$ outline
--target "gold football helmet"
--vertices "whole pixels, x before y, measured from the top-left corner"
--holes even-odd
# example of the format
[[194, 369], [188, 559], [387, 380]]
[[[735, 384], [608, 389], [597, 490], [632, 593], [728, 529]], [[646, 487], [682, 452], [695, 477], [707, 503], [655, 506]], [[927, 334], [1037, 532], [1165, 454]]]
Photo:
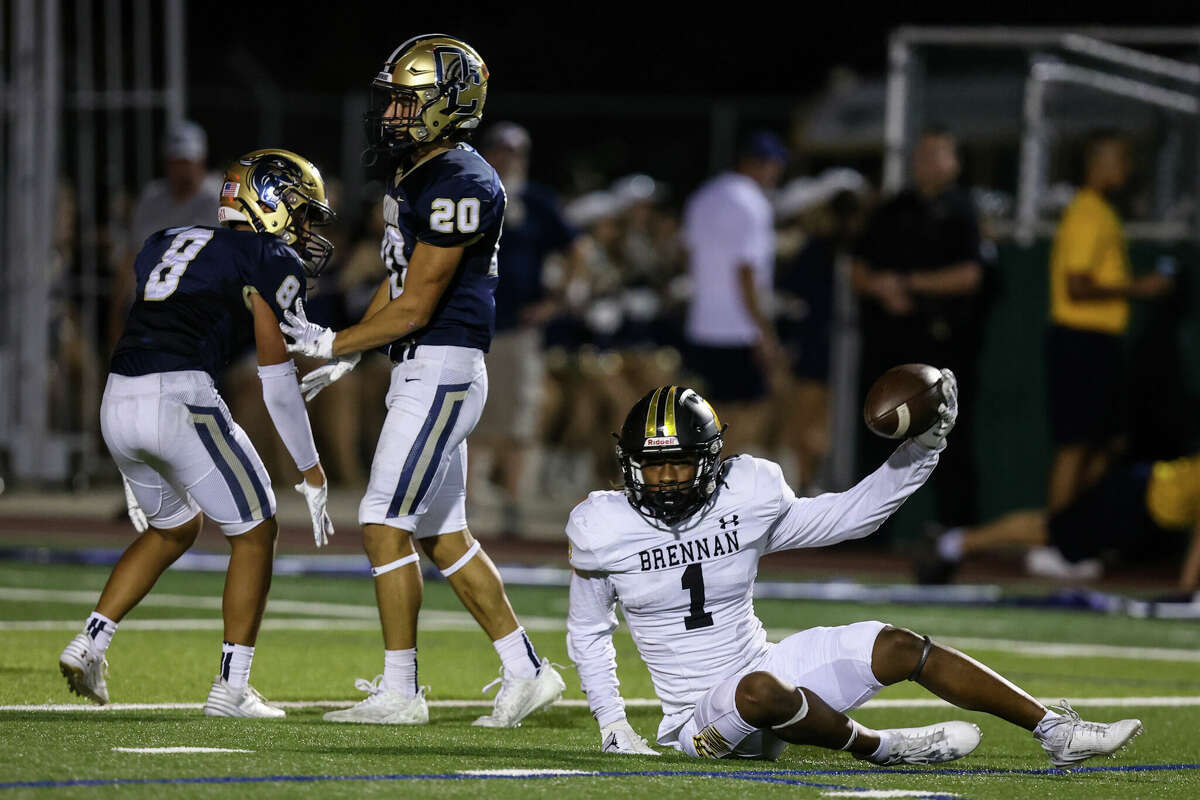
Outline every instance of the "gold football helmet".
[[455, 134], [476, 128], [481, 120], [486, 97], [489, 73], [480, 55], [466, 42], [444, 34], [428, 34], [412, 38], [397, 47], [371, 84], [371, 104], [364, 117], [369, 150], [378, 156], [402, 156], [415, 147], [441, 140], [455, 141]]
[[226, 170], [220, 195], [218, 221], [223, 224], [240, 223], [248, 224], [256, 231], [274, 234], [298, 252], [310, 277], [316, 277], [326, 266], [333, 252], [333, 243], [312, 229], [333, 223], [335, 215], [327, 203], [324, 181], [317, 167], [305, 158], [284, 149], [263, 149], [246, 154]]

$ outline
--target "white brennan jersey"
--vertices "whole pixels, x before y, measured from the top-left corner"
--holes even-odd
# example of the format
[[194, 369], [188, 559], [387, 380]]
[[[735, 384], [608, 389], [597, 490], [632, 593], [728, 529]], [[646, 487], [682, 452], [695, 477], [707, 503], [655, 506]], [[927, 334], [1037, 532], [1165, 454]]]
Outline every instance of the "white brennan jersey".
[[701, 696], [721, 679], [744, 670], [760, 660], [771, 646], [753, 608], [753, 586], [761, 556], [779, 550], [824, 546], [869, 535], [925, 481], [937, 463], [939, 454], [910, 441], [901, 445], [884, 465], [847, 492], [798, 499], [787, 485], [778, 464], [743, 454], [725, 461], [715, 497], [697, 513], [675, 527], [656, 526], [637, 512], [620, 491], [594, 492], [574, 509], [567, 524], [572, 568], [567, 650], [575, 662], [592, 711], [601, 727], [624, 717], [624, 704], [619, 694], [612, 634], [617, 626], [615, 605], [619, 603], [637, 649], [647, 665], [664, 713], [658, 739], [666, 743], [688, 719]]

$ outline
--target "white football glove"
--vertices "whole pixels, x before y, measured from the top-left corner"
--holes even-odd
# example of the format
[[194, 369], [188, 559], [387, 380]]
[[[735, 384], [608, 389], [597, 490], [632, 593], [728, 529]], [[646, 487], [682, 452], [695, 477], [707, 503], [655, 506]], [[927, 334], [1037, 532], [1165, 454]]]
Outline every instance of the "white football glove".
[[625, 718], [602, 728], [601, 733], [602, 742], [601, 747], [602, 753], [632, 754], [657, 756], [661, 754], [649, 747], [645, 739], [638, 735]]
[[333, 361], [315, 369], [304, 375], [300, 383], [300, 390], [306, 401], [310, 401], [318, 395], [322, 390], [354, 369], [361, 357], [361, 353], [355, 353], [345, 356], [339, 356]]
[[947, 436], [953, 428], [956, 422], [958, 410], [958, 390], [956, 377], [950, 369], [942, 369], [941, 391], [943, 396], [943, 402], [938, 406], [939, 420], [927, 430], [912, 438], [920, 445], [930, 450], [939, 450], [944, 444]]
[[334, 529], [330, 518], [327, 512], [327, 504], [328, 484], [326, 483], [318, 487], [311, 486], [303, 480], [293, 487], [299, 493], [304, 496], [312, 522], [315, 546], [319, 548], [328, 543], [328, 536], [334, 535]]
[[128, 480], [123, 475], [123, 483], [129, 518], [135, 529], [139, 533], [143, 533], [149, 528], [147, 518], [137, 499], [133, 492]]
[[309, 321], [306, 316], [302, 300], [296, 299], [295, 312], [285, 311], [284, 320], [279, 327], [284, 334], [294, 340], [293, 344], [287, 344], [287, 353], [298, 353], [312, 357], [329, 359], [333, 358], [332, 351], [333, 341], [336, 334], [333, 330]]

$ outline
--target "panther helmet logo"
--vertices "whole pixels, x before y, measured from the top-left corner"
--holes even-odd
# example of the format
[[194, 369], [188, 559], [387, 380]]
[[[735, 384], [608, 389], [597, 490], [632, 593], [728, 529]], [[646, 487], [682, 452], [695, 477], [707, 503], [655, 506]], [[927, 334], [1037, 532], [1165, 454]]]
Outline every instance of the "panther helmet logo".
[[254, 169], [249, 177], [249, 182], [259, 201], [273, 211], [277, 210], [283, 199], [283, 194], [287, 189], [297, 186], [301, 180], [300, 171], [287, 161], [280, 158], [270, 158]]

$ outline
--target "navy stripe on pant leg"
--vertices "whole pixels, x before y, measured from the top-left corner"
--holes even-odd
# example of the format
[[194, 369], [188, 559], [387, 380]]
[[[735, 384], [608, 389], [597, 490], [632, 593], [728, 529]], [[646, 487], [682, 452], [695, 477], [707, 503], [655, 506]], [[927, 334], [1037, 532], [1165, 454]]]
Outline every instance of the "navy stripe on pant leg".
[[242, 521], [247, 522], [266, 518], [271, 510], [268, 496], [250, 458], [236, 440], [220, 408], [189, 405], [186, 407], [196, 416], [211, 418], [222, 438], [224, 445], [241, 466], [251, 489], [258, 501], [259, 511], [257, 515], [251, 510], [251, 505], [240, 480], [213, 437], [211, 429], [205, 423], [193, 422], [201, 439], [229, 487]]
[[[387, 517], [394, 517], [398, 516], [421, 458], [445, 401], [446, 395], [452, 392], [461, 392], [469, 389], [470, 383], [443, 385], [438, 386], [431, 408], [407, 456], [395, 491], [387, 512]], [[435, 469], [441, 458], [441, 447], [437, 447], [432, 457], [426, 467]], [[444, 437], [439, 437], [440, 443], [444, 446]], [[413, 507], [420, 503], [418, 498]], [[457, 417], [457, 411], [452, 416]], [[446, 429], [452, 429], [449, 424]]]
[[453, 431], [462, 408], [465, 403], [465, 398], [453, 401], [453, 406], [443, 430], [436, 444], [434, 454], [427, 468], [423, 479], [414, 498], [412, 509], [417, 508], [428, 490], [435, 476], [443, 456], [447, 442]]
[[217, 425], [224, 434], [228, 445], [243, 466], [250, 482], [258, 499], [263, 518], [269, 517], [270, 505], [267, 493], [258, 476], [254, 465], [245, 451], [239, 444], [225, 418], [219, 409], [214, 409]]
[[230, 491], [236, 507], [243, 521], [247, 521], [251, 519], [249, 504], [240, 484], [229, 465], [224, 458], [212, 436], [210, 429], [202, 423], [196, 422], [194, 426], [201, 441], [209, 453], [216, 467], [223, 477]]

